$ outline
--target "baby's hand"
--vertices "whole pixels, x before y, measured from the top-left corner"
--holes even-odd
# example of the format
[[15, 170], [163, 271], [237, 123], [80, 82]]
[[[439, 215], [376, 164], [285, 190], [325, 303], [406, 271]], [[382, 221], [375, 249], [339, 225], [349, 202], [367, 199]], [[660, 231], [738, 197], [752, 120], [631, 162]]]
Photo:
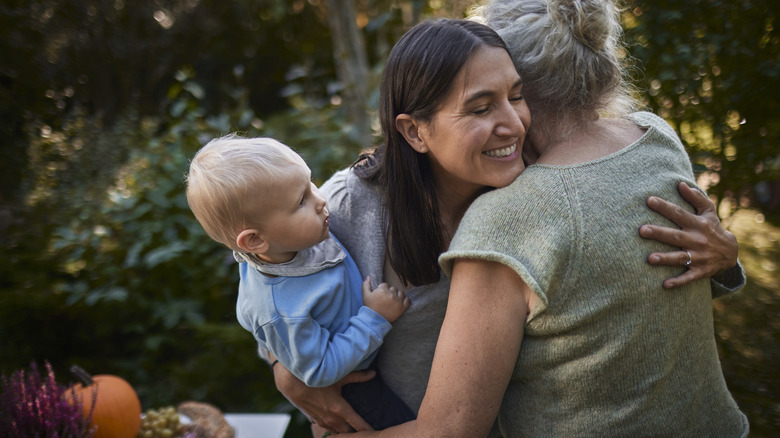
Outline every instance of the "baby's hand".
[[372, 293], [370, 282], [370, 277], [367, 277], [362, 286], [363, 298], [364, 305], [370, 308], [379, 314], [391, 324], [402, 315], [409, 306], [410, 302], [409, 298], [405, 296], [404, 292], [397, 289], [385, 283], [381, 283]]

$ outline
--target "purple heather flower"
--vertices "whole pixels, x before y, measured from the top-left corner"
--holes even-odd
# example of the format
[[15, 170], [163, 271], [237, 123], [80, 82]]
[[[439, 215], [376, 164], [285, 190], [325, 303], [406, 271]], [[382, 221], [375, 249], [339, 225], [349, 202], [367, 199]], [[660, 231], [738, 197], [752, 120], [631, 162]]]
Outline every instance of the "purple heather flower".
[[[31, 369], [28, 374], [23, 370], [16, 371], [10, 377], [2, 376], [2, 392], [0, 392], [0, 438], [28, 437], [33, 438], [91, 438], [94, 434], [94, 429], [90, 428], [90, 418], [82, 416], [82, 401], [71, 392], [70, 397], [66, 397], [67, 388], [57, 383], [51, 364], [45, 362], [46, 376], [42, 378], [35, 363], [31, 363]], [[93, 391], [93, 403], [97, 394]]]

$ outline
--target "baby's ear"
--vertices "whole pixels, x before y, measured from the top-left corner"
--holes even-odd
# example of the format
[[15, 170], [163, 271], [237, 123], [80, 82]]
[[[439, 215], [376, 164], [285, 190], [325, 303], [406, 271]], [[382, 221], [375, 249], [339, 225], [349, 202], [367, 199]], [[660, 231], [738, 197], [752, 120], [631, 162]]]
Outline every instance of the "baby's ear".
[[249, 253], [257, 254], [261, 254], [267, 251], [269, 245], [267, 241], [260, 236], [258, 229], [246, 229], [239, 233], [236, 239], [236, 245], [243, 250]]

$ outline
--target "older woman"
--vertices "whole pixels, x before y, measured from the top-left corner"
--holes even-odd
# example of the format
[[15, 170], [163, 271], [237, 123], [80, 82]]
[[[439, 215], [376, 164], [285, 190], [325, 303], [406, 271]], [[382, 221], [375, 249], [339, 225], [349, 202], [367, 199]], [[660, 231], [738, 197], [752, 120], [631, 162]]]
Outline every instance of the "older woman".
[[[431, 363], [445, 311], [450, 284], [440, 271], [437, 259], [447, 249], [464, 213], [477, 197], [497, 187], [507, 187], [525, 168], [521, 153], [531, 119], [524, 97], [524, 87], [501, 38], [493, 30], [476, 23], [456, 19], [422, 23], [408, 32], [391, 51], [382, 82], [380, 116], [386, 142], [347, 171], [339, 172], [321, 188], [331, 204], [331, 228], [354, 257], [362, 273], [405, 289], [413, 305], [395, 324], [379, 354], [376, 368], [388, 384], [415, 412], [419, 408], [431, 373], [432, 383], [442, 384], [441, 374], [449, 365], [438, 359], [431, 372]], [[474, 425], [478, 436], [490, 428], [509, 377], [506, 369], [494, 367], [488, 359], [475, 369], [470, 353], [488, 351], [503, 366], [516, 360], [520, 342], [516, 331], [481, 340], [485, 345], [457, 341], [450, 323], [441, 345], [452, 346], [460, 354], [449, 356], [470, 367], [458, 371], [471, 373], [467, 393], [453, 393], [460, 406], [440, 419], [461, 420]], [[339, 386], [326, 389], [306, 388], [277, 364], [275, 371], [277, 386], [295, 404], [326, 429], [342, 432], [367, 429], [367, 425], [339, 398]], [[686, 244], [687, 250], [705, 262], [696, 277], [711, 275], [736, 264], [736, 243], [724, 229], [704, 226], [689, 213], [660, 201], [660, 210], [687, 224], [701, 224], [672, 238]], [[495, 322], [484, 310], [506, 302], [491, 296], [489, 303], [471, 302], [474, 320], [460, 327], [464, 331], [477, 322], [502, 330], [513, 327], [504, 321]], [[662, 251], [660, 263], [682, 263], [674, 249], [660, 244], [651, 247], [641, 241], [633, 241], [635, 265], [643, 265], [647, 250]], [[683, 192], [712, 220], [709, 200], [693, 192]], [[660, 290], [663, 278], [678, 275], [668, 268], [647, 268]], [[472, 411], [474, 399], [487, 402], [477, 423], [464, 410]], [[491, 349], [503, 335], [514, 341], [509, 349]], [[664, 240], [677, 231], [655, 227], [654, 234]], [[442, 387], [429, 386], [429, 395], [447, 396]], [[455, 387], [460, 378], [448, 372], [446, 376]], [[731, 260], [718, 260], [713, 254], [732, 254]], [[422, 409], [420, 420], [430, 419], [429, 410]], [[668, 180], [667, 187], [674, 190], [677, 181]], [[513, 234], [515, 229], [503, 229], [498, 234]], [[494, 294], [509, 293], [509, 289], [491, 290]], [[702, 232], [710, 243], [700, 246]], [[500, 381], [495, 380], [494, 370], [503, 373]], [[642, 219], [651, 220], [649, 209]], [[523, 309], [512, 308], [514, 317]]]

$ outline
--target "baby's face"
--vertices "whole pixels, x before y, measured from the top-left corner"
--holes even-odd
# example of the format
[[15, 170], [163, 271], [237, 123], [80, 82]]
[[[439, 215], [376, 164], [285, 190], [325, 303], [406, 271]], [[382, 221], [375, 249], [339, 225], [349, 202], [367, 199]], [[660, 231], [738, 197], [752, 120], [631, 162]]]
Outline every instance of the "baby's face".
[[289, 167], [286, 176], [273, 184], [263, 202], [267, 213], [263, 222], [262, 231], [263, 236], [270, 244], [270, 252], [264, 255], [269, 261], [280, 263], [292, 259], [296, 252], [305, 249], [323, 241], [329, 236], [329, 213], [326, 200], [319, 190], [311, 181], [311, 173], [308, 167], [303, 164]]

